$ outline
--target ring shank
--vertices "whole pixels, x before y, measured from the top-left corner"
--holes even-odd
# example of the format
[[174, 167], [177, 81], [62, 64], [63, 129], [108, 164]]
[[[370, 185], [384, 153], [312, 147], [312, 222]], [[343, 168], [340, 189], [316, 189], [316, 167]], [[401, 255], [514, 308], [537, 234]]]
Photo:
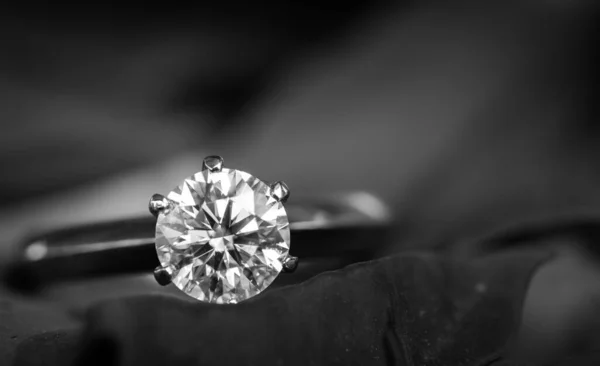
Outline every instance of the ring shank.
[[[145, 217], [91, 224], [52, 231], [31, 237], [20, 244], [17, 258], [10, 266], [4, 278], [9, 287], [22, 291], [34, 291], [54, 282], [110, 275], [152, 271], [158, 264], [154, 239], [156, 219], [149, 215]], [[303, 277], [302, 262], [315, 260], [327, 267], [343, 265], [374, 258], [383, 249], [389, 226], [387, 209], [378, 199], [363, 192], [355, 192], [321, 200], [308, 201], [300, 205], [288, 203], [286, 207], [290, 223], [292, 253], [300, 258], [299, 272], [287, 276]]]

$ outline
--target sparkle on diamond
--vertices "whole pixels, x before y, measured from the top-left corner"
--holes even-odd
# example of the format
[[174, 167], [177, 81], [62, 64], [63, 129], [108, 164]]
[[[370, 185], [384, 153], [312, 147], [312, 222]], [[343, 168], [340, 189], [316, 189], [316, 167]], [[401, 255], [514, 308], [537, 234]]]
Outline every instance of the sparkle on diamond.
[[280, 272], [289, 250], [289, 223], [283, 205], [270, 195], [270, 186], [245, 172], [223, 168], [221, 172], [202, 171], [187, 179], [166, 197], [173, 202], [169, 208], [159, 215], [156, 227], [156, 247], [159, 259], [163, 267], [171, 266], [173, 271], [172, 283], [189, 295], [203, 301], [217, 303], [235, 303], [254, 296], [267, 288]]

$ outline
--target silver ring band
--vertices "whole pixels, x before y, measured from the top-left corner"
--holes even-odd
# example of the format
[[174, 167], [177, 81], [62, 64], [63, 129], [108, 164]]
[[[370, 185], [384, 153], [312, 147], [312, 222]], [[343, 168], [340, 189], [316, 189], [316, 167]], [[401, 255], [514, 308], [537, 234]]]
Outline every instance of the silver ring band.
[[[92, 277], [149, 271], [153, 271], [157, 264], [154, 233], [156, 221], [152, 216], [109, 222], [97, 223], [51, 231], [30, 237], [19, 246], [18, 255], [5, 275], [5, 281], [11, 288], [22, 291], [34, 291], [54, 282], [83, 279]], [[365, 192], [354, 192], [306, 201], [302, 204], [288, 204], [287, 209], [290, 220], [291, 235], [294, 241], [294, 253], [303, 259], [301, 269], [285, 276], [286, 281], [279, 281], [279, 285], [298, 282], [320, 272], [341, 267], [351, 263], [373, 259], [383, 251], [389, 229], [389, 213], [386, 207], [379, 199]]]

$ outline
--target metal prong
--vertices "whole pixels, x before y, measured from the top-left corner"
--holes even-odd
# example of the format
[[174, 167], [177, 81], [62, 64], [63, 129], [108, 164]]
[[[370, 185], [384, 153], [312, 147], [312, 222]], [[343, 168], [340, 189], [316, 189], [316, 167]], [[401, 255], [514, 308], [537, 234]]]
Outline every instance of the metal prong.
[[154, 194], [150, 200], [149, 205], [149, 211], [156, 217], [163, 211], [169, 207], [170, 203], [168, 199], [162, 195], [158, 194]]
[[283, 264], [283, 268], [284, 272], [289, 273], [294, 272], [298, 265], [298, 261], [299, 263], [298, 257], [293, 257], [295, 256], [288, 255], [288, 257], [284, 260]]
[[280, 202], [285, 203], [288, 199], [290, 195], [290, 191], [287, 185], [282, 181], [278, 181], [271, 184], [271, 194], [274, 198]]
[[160, 286], [165, 286], [171, 283], [173, 271], [170, 267], [166, 267], [158, 266], [154, 271], [154, 276], [158, 284], [162, 285]]
[[202, 170], [208, 170], [211, 172], [219, 172], [222, 170], [224, 161], [222, 157], [218, 156], [214, 155], [216, 156], [209, 156], [204, 159], [203, 162]]

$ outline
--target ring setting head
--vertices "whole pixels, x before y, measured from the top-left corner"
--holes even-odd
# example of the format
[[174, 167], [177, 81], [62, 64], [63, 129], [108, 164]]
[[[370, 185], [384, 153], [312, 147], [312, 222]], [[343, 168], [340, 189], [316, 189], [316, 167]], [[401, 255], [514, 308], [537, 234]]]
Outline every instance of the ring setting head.
[[225, 168], [221, 156], [208, 156], [203, 163], [203, 170], [187, 178], [166, 196], [155, 195], [151, 198], [149, 206], [151, 213], [157, 217], [156, 230], [156, 250], [161, 265], [154, 272], [156, 280], [163, 285], [171, 283], [188, 295], [204, 302], [224, 304], [238, 303], [262, 292], [274, 281], [281, 271], [290, 272], [296, 268], [298, 259], [289, 255], [290, 237], [288, 217], [283, 204], [289, 196], [289, 188], [282, 182], [268, 184], [243, 171]]

